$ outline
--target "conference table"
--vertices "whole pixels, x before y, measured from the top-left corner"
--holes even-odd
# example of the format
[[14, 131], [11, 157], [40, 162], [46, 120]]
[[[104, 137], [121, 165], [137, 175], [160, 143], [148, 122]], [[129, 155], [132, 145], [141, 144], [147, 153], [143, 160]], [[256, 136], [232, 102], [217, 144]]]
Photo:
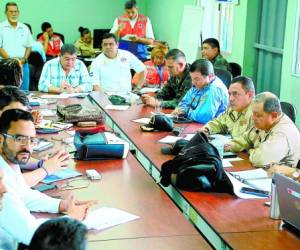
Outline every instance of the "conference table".
[[[164, 191], [158, 186], [150, 175], [145, 170], [133, 155], [129, 152], [126, 159], [115, 159], [92, 161], [83, 161], [73, 160], [69, 165], [84, 174], [86, 169], [96, 169], [102, 176], [101, 180], [90, 181], [89, 187], [72, 190], [78, 200], [97, 200], [98, 204], [93, 209], [100, 207], [110, 207], [119, 209], [138, 216], [138, 219], [103, 230], [99, 231], [93, 230], [88, 233], [88, 249], [193, 249], [212, 249], [212, 247], [197, 230], [185, 217]], [[62, 144], [61, 139], [70, 136], [64, 130], [58, 134], [43, 135], [41, 136], [50, 140], [54, 139], [55, 147], [53, 150], [63, 147], [68, 151], [68, 145]], [[84, 99], [70, 98], [71, 99], [59, 100], [52, 104], [40, 108], [55, 109], [58, 104], [72, 104], [80, 102], [86, 106], [93, 105], [88, 100]], [[71, 191], [64, 191], [56, 190], [46, 192], [50, 195], [62, 197]], [[55, 183], [60, 187], [68, 182], [68, 180]], [[106, 130], [112, 129], [107, 126]], [[38, 216], [44, 216], [39, 213]]]
[[[169, 196], [180, 209], [184, 215], [204, 236], [211, 245], [217, 249], [253, 249], [257, 248], [264, 249], [297, 249], [300, 245], [300, 237], [281, 227], [281, 220], [273, 220], [269, 218], [269, 208], [263, 204], [268, 199], [240, 199], [232, 195], [224, 193], [216, 193], [192, 192], [179, 190], [171, 185], [168, 187], [160, 186]], [[173, 158], [171, 155], [163, 155], [160, 150], [164, 145], [157, 143], [158, 140], [170, 134], [169, 132], [142, 132], [138, 123], [132, 122], [132, 120], [145, 117], [149, 117], [154, 110], [141, 104], [133, 104], [126, 111], [108, 110], [105, 109], [106, 105], [110, 103], [106, 95], [101, 92], [92, 92], [89, 97], [90, 102], [102, 109], [106, 115], [106, 124], [122, 137], [130, 143], [131, 150], [136, 158], [153, 179], [158, 183], [160, 176], [160, 171], [162, 163]], [[231, 171], [245, 170], [253, 168], [249, 162], [246, 154], [241, 154], [243, 161], [232, 162], [233, 167], [227, 169]], [[203, 125], [194, 123], [190, 124], [179, 124], [185, 128], [183, 133], [194, 133]], [[163, 110], [167, 113], [171, 110]]]

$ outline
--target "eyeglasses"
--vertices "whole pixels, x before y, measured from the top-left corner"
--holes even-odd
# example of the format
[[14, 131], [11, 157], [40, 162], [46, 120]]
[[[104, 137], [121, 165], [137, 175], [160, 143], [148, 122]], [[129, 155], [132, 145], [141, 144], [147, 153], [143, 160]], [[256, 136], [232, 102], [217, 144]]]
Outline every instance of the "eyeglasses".
[[27, 145], [29, 141], [31, 145], [35, 146], [39, 144], [40, 140], [39, 138], [27, 136], [21, 135], [13, 135], [5, 133], [2, 133], [2, 134], [4, 137], [12, 139], [17, 143], [21, 145]]

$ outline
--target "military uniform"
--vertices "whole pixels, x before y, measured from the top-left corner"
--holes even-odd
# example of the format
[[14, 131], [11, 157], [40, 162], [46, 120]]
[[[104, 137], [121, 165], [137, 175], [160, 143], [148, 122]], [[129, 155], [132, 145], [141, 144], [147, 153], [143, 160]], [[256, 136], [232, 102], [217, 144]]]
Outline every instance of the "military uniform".
[[210, 134], [229, 134], [234, 138], [242, 136], [248, 130], [253, 127], [253, 122], [251, 118], [252, 114], [252, 110], [251, 105], [247, 105], [249, 106], [241, 112], [234, 111], [230, 106], [223, 114], [209, 122], [203, 127], [208, 130]]
[[300, 158], [300, 133], [298, 129], [292, 121], [284, 114], [280, 118], [278, 122], [268, 131], [264, 131], [254, 128], [250, 129], [243, 137], [235, 138], [232, 142], [232, 151], [237, 152], [245, 150], [245, 149], [249, 151], [249, 158], [254, 166], [263, 166], [270, 163], [281, 163], [286, 165], [295, 167], [297, 163]]
[[229, 71], [228, 70], [228, 65], [229, 65], [226, 59], [220, 54], [219, 54], [212, 60], [211, 61], [211, 62], [213, 65], [215, 69], [220, 69]]
[[162, 89], [162, 90], [157, 93], [156, 97], [157, 99], [161, 99], [163, 100], [162, 105], [162, 107], [167, 108], [171, 108], [175, 109], [176, 108], [178, 104], [185, 95], [192, 85], [192, 81], [189, 73], [190, 67], [191, 66], [187, 64], [184, 70], [182, 79], [176, 76], [177, 77], [171, 77]]

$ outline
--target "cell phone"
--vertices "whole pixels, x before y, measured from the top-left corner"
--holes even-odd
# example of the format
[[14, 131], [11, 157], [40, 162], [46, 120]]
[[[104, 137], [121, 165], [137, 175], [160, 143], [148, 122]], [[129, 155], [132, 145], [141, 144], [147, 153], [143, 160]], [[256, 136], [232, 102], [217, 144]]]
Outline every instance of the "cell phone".
[[233, 158], [237, 157], [237, 154], [236, 154], [232, 152], [228, 151], [229, 152], [224, 152], [223, 154], [223, 158]]
[[41, 192], [43, 192], [49, 190], [55, 189], [58, 187], [54, 184], [39, 184], [35, 186], [32, 188]]
[[256, 189], [254, 188], [242, 187], [240, 191], [240, 192], [248, 194], [250, 194], [262, 197], [269, 197], [269, 194], [271, 194], [267, 191]]

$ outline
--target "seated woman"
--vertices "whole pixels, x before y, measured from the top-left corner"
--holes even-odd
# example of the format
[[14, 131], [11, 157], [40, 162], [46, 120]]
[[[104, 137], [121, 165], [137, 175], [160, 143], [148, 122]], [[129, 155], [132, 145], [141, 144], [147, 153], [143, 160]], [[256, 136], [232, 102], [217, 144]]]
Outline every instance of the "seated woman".
[[79, 29], [78, 29], [81, 35], [81, 36], [74, 44], [76, 48], [79, 55], [86, 57], [91, 57], [95, 56], [95, 51], [93, 47], [93, 41], [90, 30], [87, 28], [79, 27]]
[[213, 65], [215, 69], [229, 70], [228, 69], [228, 63], [226, 59], [220, 54], [220, 45], [218, 40], [214, 38], [207, 38], [209, 39], [205, 39], [202, 44], [202, 58], [208, 59]]
[[[168, 51], [167, 47], [163, 45], [159, 45], [155, 47], [154, 47], [152, 51], [151, 52], [151, 60], [147, 61], [144, 62], [147, 71], [146, 76], [146, 78], [143, 86], [148, 87], [156, 87], [161, 88], [164, 83], [166, 83], [169, 77], [169, 73], [165, 65], [165, 56]], [[132, 81], [134, 85], [135, 83], [136, 85], [136, 77], [134, 77]]]

